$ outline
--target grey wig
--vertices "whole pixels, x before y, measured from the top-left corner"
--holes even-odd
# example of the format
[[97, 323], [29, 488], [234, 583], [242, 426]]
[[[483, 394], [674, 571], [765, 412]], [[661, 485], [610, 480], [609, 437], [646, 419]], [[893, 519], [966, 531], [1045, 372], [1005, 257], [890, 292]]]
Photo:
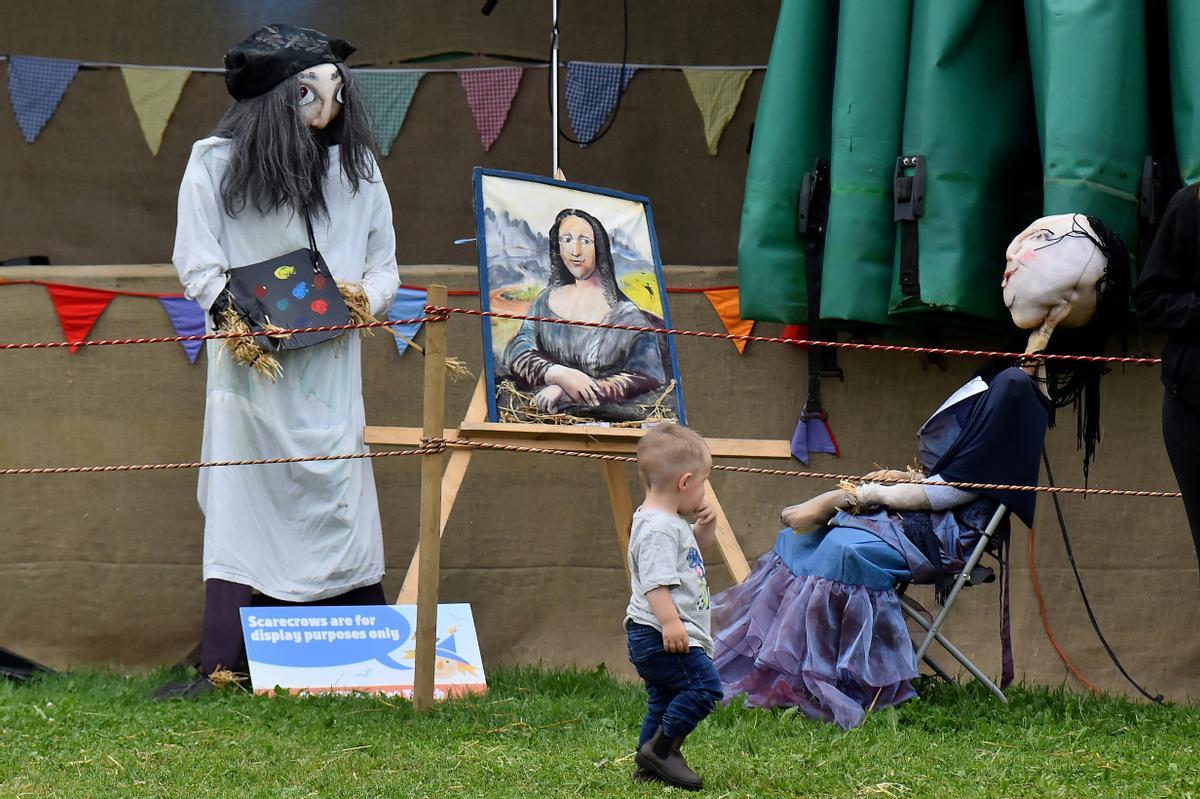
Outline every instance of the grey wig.
[[365, 102], [350, 71], [343, 64], [336, 64], [342, 76], [342, 110], [324, 130], [315, 130], [303, 121], [299, 105], [300, 80], [294, 76], [286, 79], [265, 94], [233, 103], [217, 124], [211, 135], [231, 139], [232, 145], [229, 167], [222, 180], [220, 190], [224, 211], [234, 218], [249, 205], [262, 214], [277, 210], [307, 208], [315, 217], [328, 214], [322, 186], [329, 167], [329, 145], [340, 144], [340, 171], [355, 194], [361, 181], [369, 181], [374, 170], [375, 149]]

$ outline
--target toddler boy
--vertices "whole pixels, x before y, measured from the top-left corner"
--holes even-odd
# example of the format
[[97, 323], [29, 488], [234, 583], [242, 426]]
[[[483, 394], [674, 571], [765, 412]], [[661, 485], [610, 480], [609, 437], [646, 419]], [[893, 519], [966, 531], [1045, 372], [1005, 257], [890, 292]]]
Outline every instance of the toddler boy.
[[630, 660], [645, 683], [649, 701], [635, 757], [638, 768], [633, 777], [637, 781], [657, 780], [695, 791], [702, 787], [702, 779], [689, 767], [680, 750], [681, 743], [713, 709], [722, 696], [722, 686], [712, 661], [713, 643], [710, 632], [710, 595], [698, 542], [707, 547], [715, 535], [715, 512], [705, 500], [705, 488], [712, 464], [710, 451], [700, 435], [672, 422], [651, 427], [637, 448], [638, 471], [646, 492], [645, 500], [634, 514], [628, 554], [632, 593], [625, 619]]

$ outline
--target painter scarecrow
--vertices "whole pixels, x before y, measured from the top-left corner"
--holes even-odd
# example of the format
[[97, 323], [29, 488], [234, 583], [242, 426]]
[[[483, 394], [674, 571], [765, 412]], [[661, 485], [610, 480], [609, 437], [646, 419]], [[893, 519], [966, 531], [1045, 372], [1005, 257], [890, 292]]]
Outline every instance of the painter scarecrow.
[[[209, 312], [209, 330], [272, 331], [273, 336], [208, 342], [208, 369], [202, 457], [205, 461], [299, 457], [365, 452], [360, 343], [357, 331], [291, 336], [273, 331], [327, 325], [385, 312], [398, 286], [391, 206], [373, 151], [364, 103], [344, 62], [355, 47], [314, 30], [279, 23], [261, 28], [225, 55], [226, 83], [234, 101], [209, 137], [195, 143], [180, 187], [174, 261], [186, 294]], [[369, 459], [202, 469], [197, 494], [205, 519], [203, 573], [206, 589], [200, 677], [190, 683], [165, 687], [159, 695], [194, 695], [211, 689], [210, 675], [239, 668], [244, 658], [239, 609], [247, 606], [310, 603], [346, 605], [386, 603], [380, 582], [384, 572], [381, 527], [375, 485]]]

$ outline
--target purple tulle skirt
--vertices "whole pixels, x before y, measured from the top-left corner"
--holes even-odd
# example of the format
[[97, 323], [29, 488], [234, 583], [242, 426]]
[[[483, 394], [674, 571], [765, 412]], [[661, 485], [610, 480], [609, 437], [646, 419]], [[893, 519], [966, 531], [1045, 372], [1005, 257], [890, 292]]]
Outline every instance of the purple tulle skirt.
[[774, 550], [764, 554], [746, 581], [714, 597], [712, 607], [715, 635], [715, 664], [722, 680], [726, 703], [744, 693], [748, 707], [795, 706], [810, 717], [833, 722], [848, 730], [862, 722], [867, 709], [897, 704], [915, 696], [910, 681], [917, 676], [911, 641], [895, 590], [875, 590], [813, 576], [796, 576]]

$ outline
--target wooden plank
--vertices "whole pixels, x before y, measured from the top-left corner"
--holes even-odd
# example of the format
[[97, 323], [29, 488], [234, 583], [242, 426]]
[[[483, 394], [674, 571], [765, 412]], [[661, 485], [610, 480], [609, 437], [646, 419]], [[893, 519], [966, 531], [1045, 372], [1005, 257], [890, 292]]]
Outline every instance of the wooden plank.
[[[437, 609], [440, 574], [440, 535], [442, 480], [445, 454], [424, 454], [421, 459], [419, 568], [417, 598], [416, 647], [413, 699], [414, 711], [423, 712], [433, 708]], [[426, 349], [424, 355], [423, 430], [427, 438], [439, 438], [444, 430], [445, 392], [446, 322], [431, 322], [426, 324]], [[432, 285], [428, 289], [428, 301], [431, 305], [444, 306], [448, 303], [446, 286]]]
[[632, 500], [626, 475], [625, 464], [606, 460], [603, 465], [609, 492], [619, 552], [627, 578], [629, 577], [627, 555], [632, 521], [633, 507]]
[[[536, 426], [543, 429], [536, 432], [506, 430], [504, 425], [479, 424], [464, 420], [459, 429], [446, 430], [442, 437], [452, 440], [463, 438], [487, 443], [512, 444], [515, 439], [524, 439], [532, 446], [560, 451], [577, 451], [633, 454], [643, 431], [628, 431], [619, 437], [593, 436], [589, 432], [606, 428], [565, 428], [558, 432], [551, 426]], [[790, 459], [790, 442], [781, 440], [705, 438], [714, 457], [738, 457], [764, 459]], [[367, 426], [364, 432], [366, 443], [399, 446], [413, 446], [419, 443], [422, 433], [421, 428], [401, 427]]]
[[[451, 450], [441, 484], [441, 514], [439, 528], [439, 538], [443, 537], [452, 510], [463, 481], [474, 451], [469, 449]], [[397, 604], [411, 604], [417, 601], [420, 545], [418, 544], [406, 573], [402, 587], [396, 601]], [[465, 418], [469, 420], [486, 418], [485, 380], [481, 377], [473, 394]]]
[[750, 567], [716, 495], [710, 484], [706, 483], [705, 488], [705, 498], [716, 512], [716, 542], [726, 565], [736, 583], [742, 583], [750, 573]]

